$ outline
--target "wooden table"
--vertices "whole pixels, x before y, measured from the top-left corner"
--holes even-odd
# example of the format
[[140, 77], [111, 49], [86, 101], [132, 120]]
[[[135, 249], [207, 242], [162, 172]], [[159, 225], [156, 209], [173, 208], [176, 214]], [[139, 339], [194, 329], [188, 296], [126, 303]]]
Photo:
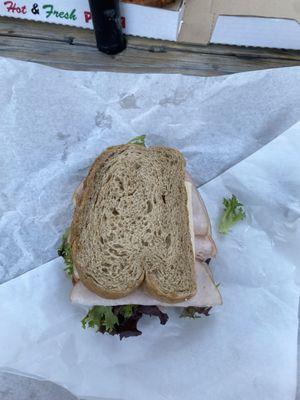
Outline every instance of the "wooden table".
[[102, 70], [132, 72], [180, 73], [204, 76], [213, 76], [260, 69], [296, 66], [300, 66], [300, 51], [293, 51], [217, 45], [204, 46], [184, 44], [133, 37], [129, 37], [127, 50], [116, 56], [107, 56], [96, 50], [93, 32], [88, 30], [50, 24], [33, 22], [7, 18], [0, 18], [0, 56], [35, 62], [65, 69], [82, 70]]

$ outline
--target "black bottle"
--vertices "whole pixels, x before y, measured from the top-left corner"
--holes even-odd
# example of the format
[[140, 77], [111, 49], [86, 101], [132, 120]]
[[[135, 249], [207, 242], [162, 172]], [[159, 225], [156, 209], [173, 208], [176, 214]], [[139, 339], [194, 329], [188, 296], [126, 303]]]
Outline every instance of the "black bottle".
[[125, 37], [122, 32], [122, 28], [120, 19], [119, 0], [89, 0], [92, 17], [98, 49], [107, 54], [116, 54], [122, 51], [126, 48], [126, 42]]

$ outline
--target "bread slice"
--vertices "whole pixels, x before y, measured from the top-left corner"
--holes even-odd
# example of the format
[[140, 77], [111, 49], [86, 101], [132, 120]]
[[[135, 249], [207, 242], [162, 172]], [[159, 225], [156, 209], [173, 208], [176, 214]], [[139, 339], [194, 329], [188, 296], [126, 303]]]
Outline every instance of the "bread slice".
[[174, 149], [162, 147], [147, 148], [133, 144], [110, 147], [96, 159], [84, 181], [82, 193], [77, 200], [70, 232], [72, 259], [81, 281], [87, 288], [102, 297], [111, 299], [124, 297], [132, 292], [144, 282], [145, 289], [153, 296], [167, 302], [180, 302], [193, 296], [196, 292], [194, 257], [189, 226], [189, 218], [187, 206], [187, 195], [185, 185], [185, 161], [181, 153]]

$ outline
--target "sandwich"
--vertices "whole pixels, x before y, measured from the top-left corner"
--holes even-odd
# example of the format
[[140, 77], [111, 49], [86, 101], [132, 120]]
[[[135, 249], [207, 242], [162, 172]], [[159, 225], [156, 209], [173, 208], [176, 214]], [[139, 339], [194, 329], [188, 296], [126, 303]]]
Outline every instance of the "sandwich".
[[210, 259], [216, 255], [216, 247], [211, 235], [211, 227], [206, 208], [190, 176], [186, 171], [186, 164], [183, 155], [176, 149], [165, 147], [146, 147], [143, 135], [124, 145], [110, 147], [97, 157], [84, 180], [73, 195], [75, 206], [72, 222], [59, 251], [59, 255], [63, 256], [67, 265], [67, 272], [72, 276], [73, 288], [70, 295], [72, 303], [91, 308], [82, 322], [83, 326], [96, 327], [101, 333], [119, 334], [120, 338], [141, 335], [136, 323], [144, 314], [158, 316], [162, 324], [166, 323], [168, 318], [166, 310], [170, 307], [181, 308], [183, 316], [198, 316], [202, 314], [208, 315], [210, 308], [223, 302], [208, 265]]

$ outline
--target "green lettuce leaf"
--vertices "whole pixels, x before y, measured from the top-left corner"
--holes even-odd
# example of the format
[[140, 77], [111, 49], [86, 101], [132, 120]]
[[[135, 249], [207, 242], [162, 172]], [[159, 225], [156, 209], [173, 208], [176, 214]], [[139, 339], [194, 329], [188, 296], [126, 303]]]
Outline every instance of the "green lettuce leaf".
[[223, 215], [219, 224], [219, 232], [223, 234], [227, 234], [234, 224], [235, 224], [239, 221], [244, 219], [246, 215], [244, 210], [243, 209], [243, 203], [242, 205], [233, 194], [231, 199], [227, 199], [225, 198], [223, 199], [224, 211]]
[[135, 144], [145, 146], [145, 141], [146, 135], [142, 135], [135, 137], [127, 143], [130, 144]]
[[99, 306], [95, 306], [90, 309], [88, 313], [82, 320], [82, 326], [85, 330], [86, 326], [92, 328], [97, 327], [99, 331], [102, 326], [106, 332], [111, 333], [114, 331], [115, 327], [118, 323], [118, 318], [113, 312], [112, 307]]
[[119, 311], [122, 316], [123, 314], [124, 319], [126, 319], [130, 318], [133, 314], [134, 310], [134, 306], [132, 305], [123, 305], [125, 306], [121, 306], [120, 311]]
[[64, 258], [64, 261], [66, 266], [64, 269], [66, 272], [68, 276], [72, 277], [72, 276], [74, 272], [73, 264], [71, 254], [71, 249], [70, 245], [68, 241], [69, 232], [69, 228], [68, 228], [63, 235], [61, 244], [57, 251], [58, 255]]
[[160, 319], [160, 323], [164, 325], [167, 322], [168, 318], [167, 314], [161, 312], [161, 310], [156, 306], [128, 305], [124, 305], [120, 306], [95, 306], [90, 309], [88, 313], [81, 322], [84, 329], [87, 327], [94, 328], [101, 333], [107, 333], [111, 335], [119, 335], [120, 339], [141, 335], [142, 333], [137, 327], [138, 322], [144, 316], [142, 315], [156, 316]]

